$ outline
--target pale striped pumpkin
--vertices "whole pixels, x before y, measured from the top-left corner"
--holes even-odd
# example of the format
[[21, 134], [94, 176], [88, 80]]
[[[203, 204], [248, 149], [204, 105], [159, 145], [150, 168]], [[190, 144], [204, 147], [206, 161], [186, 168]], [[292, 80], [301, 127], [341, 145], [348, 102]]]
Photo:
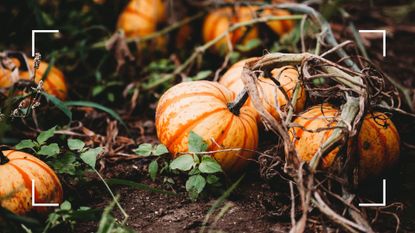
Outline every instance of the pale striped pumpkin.
[[[258, 142], [258, 131], [256, 121], [256, 113], [254, 109], [248, 106], [243, 106], [240, 110], [239, 116], [234, 114], [228, 109], [228, 104], [234, 100], [234, 94], [219, 83], [207, 81], [194, 81], [181, 83], [171, 88], [160, 98], [156, 111], [156, 127], [158, 137], [161, 143], [165, 144], [171, 153], [176, 157], [178, 152], [188, 152], [188, 137], [190, 132], [193, 131], [204, 139], [208, 144], [208, 150], [211, 151], [226, 148], [243, 148], [252, 150], [256, 149]], [[221, 165], [224, 170], [229, 173], [235, 173], [240, 171], [248, 164], [248, 160], [255, 155], [249, 151], [217, 152], [213, 156]]]
[[[286, 97], [270, 78], [259, 77], [258, 82], [259, 86], [258, 88], [264, 107], [275, 119], [280, 120], [280, 116], [276, 109], [277, 103], [281, 111], [288, 101]], [[257, 59], [255, 58], [249, 58], [240, 61], [231, 66], [218, 82], [222, 84], [237, 95], [243, 90], [244, 86], [243, 82], [241, 79], [242, 74], [245, 63]], [[278, 81], [290, 100], [291, 100], [295, 87], [299, 80], [299, 74], [296, 68], [291, 66], [288, 66], [277, 69], [273, 69], [270, 74]], [[297, 100], [295, 108], [295, 112], [303, 111], [306, 99], [305, 89], [301, 87]], [[252, 105], [249, 97], [246, 103]]]
[[[42, 86], [45, 92], [54, 96], [64, 101], [67, 97], [67, 91], [68, 93], [66, 82], [63, 73], [58, 69], [52, 66]], [[4, 68], [0, 68], [0, 88], [7, 88], [11, 87], [14, 83], [12, 79], [11, 72], [10, 70]], [[37, 84], [41, 80], [49, 65], [49, 64], [45, 62], [41, 62], [38, 70], [36, 70], [35, 81]], [[19, 71], [19, 78], [23, 80], [30, 80], [29, 72], [25, 71]], [[28, 64], [31, 69], [33, 69], [33, 63], [34, 63], [33, 59], [28, 58]], [[18, 68], [20, 66], [20, 62], [14, 58], [13, 61]]]
[[13, 150], [1, 151], [8, 161], [2, 160], [3, 164], [0, 164], [0, 205], [16, 214], [23, 215], [33, 211], [37, 213], [47, 213], [52, 209], [48, 207], [32, 207], [32, 180], [35, 180], [35, 203], [61, 203], [63, 198], [63, 192], [61, 184], [57, 176], [51, 168], [43, 162], [30, 154]]

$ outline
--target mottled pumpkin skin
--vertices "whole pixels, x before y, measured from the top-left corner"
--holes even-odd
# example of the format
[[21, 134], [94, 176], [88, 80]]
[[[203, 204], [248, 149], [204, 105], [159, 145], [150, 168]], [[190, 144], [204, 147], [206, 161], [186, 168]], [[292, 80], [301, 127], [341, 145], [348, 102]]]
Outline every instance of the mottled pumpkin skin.
[[[277, 104], [282, 109], [287, 104], [287, 100], [283, 93], [275, 84], [272, 80], [268, 78], [261, 77], [258, 79], [259, 89], [258, 87], [259, 93], [266, 110], [276, 119], [279, 121], [280, 117], [276, 108]], [[244, 86], [243, 82], [241, 78], [245, 63], [253, 60], [256, 58], [248, 58], [240, 61], [236, 63], [223, 75], [219, 81], [222, 84], [237, 95], [243, 90]], [[290, 100], [291, 100], [295, 87], [299, 80], [299, 74], [295, 67], [288, 66], [277, 69], [273, 69], [271, 73], [274, 78], [280, 82], [281, 86], [285, 91]], [[306, 99], [305, 88], [301, 88], [295, 108], [295, 112], [303, 111]], [[246, 104], [253, 106], [249, 97]]]
[[[331, 127], [335, 126], [338, 122], [336, 118], [339, 113], [338, 109], [326, 104], [311, 107], [301, 114], [294, 120], [294, 124], [298, 125], [291, 128], [289, 132], [290, 137], [294, 144], [297, 154], [301, 160], [309, 162], [313, 157], [323, 142], [324, 142], [330, 137], [333, 132], [332, 129], [325, 130], [318, 132], [310, 132], [307, 130], [317, 130], [323, 128]], [[340, 148], [335, 148], [323, 158], [320, 164], [322, 168], [327, 168], [331, 166]]]
[[[383, 113], [376, 112], [366, 116], [363, 121], [357, 138], [356, 147], [352, 150], [359, 158], [359, 181], [362, 182], [372, 177], [378, 176], [383, 172], [393, 166], [399, 158], [400, 148], [400, 139], [396, 128], [391, 120]], [[333, 129], [326, 130], [318, 132], [308, 132], [296, 126], [290, 129], [290, 136], [294, 143], [297, 154], [301, 160], [309, 162], [317, 151], [321, 144], [328, 139], [333, 132]], [[294, 122], [308, 130], [316, 130], [320, 128], [335, 126], [337, 123], [337, 118], [340, 113], [336, 108], [326, 104], [312, 107], [300, 115]], [[339, 149], [337, 147], [322, 159], [322, 168], [327, 168], [331, 166]]]
[[[58, 68], [52, 67], [49, 72], [43, 84], [43, 88], [46, 93], [53, 95], [61, 100], [65, 100], [67, 97], [67, 91], [68, 93], [66, 82], [63, 74]], [[11, 87], [14, 83], [11, 75], [11, 71], [6, 69], [0, 69], [0, 88], [7, 88]], [[36, 70], [35, 81], [37, 84], [41, 80], [49, 65], [49, 64], [45, 62], [41, 62], [39, 67], [40, 68]], [[23, 80], [30, 80], [29, 72], [25, 71], [20, 71], [19, 78]], [[27, 58], [29, 67], [33, 68], [34, 63], [33, 59]], [[20, 64], [18, 60], [13, 59], [13, 61], [19, 68]]]
[[154, 33], [157, 29], [157, 25], [165, 19], [165, 6], [162, 0], [131, 0], [123, 11], [119, 17], [117, 24], [117, 28], [122, 29], [127, 37], [136, 37], [145, 36]]
[[359, 155], [359, 178], [366, 180], [367, 178], [379, 176], [384, 171], [392, 167], [398, 160], [400, 152], [400, 138], [397, 130], [395, 126], [388, 116], [383, 113], [377, 112], [372, 114], [368, 114], [363, 122], [358, 135], [357, 146], [357, 151]]
[[[230, 7], [221, 8], [211, 12], [207, 16], [204, 21], [203, 28], [203, 38], [205, 42], [207, 42], [214, 39], [218, 36], [227, 31], [233, 24], [248, 21], [254, 19], [256, 14], [257, 7], [249, 6], [244, 6], [242, 7], [235, 7], [234, 9]], [[228, 40], [234, 45], [239, 42], [243, 44], [255, 38], [258, 38], [259, 33], [257, 27], [253, 26], [247, 33], [248, 27], [242, 27], [230, 33], [229, 32], [229, 36], [223, 38], [214, 45], [215, 51], [228, 51]], [[242, 38], [245, 34], [245, 36], [242, 40]]]
[[2, 152], [10, 161], [0, 166], [0, 205], [16, 214], [23, 215], [32, 211], [38, 213], [43, 214], [52, 210], [54, 208], [42, 207], [32, 207], [32, 179], [35, 179], [35, 199], [36, 203], [61, 203], [63, 198], [63, 193], [61, 184], [58, 178], [51, 168], [42, 161], [31, 155], [23, 152], [11, 150], [7, 150]]
[[[209, 151], [227, 148], [242, 148], [254, 150], [257, 148], [258, 140], [258, 131], [256, 121], [256, 113], [254, 109], [248, 106], [242, 107], [238, 116], [229, 111], [227, 104], [234, 100], [234, 94], [226, 88], [216, 82], [202, 81], [196, 81], [181, 83], [169, 89], [160, 99], [156, 111], [156, 124], [157, 134], [160, 142], [167, 146], [170, 152], [176, 157], [178, 152], [184, 152], [188, 151], [188, 134], [193, 131], [204, 139], [208, 144]], [[213, 155], [227, 173], [236, 173], [242, 170], [254, 154], [247, 151], [241, 152], [220, 152]]]

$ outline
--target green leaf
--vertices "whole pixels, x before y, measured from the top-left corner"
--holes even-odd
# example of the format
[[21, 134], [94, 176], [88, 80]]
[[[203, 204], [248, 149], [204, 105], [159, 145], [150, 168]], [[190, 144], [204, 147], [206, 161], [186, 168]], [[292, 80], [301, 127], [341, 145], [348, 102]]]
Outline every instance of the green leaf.
[[103, 148], [99, 147], [91, 149], [90, 149], [84, 152], [80, 155], [80, 157], [84, 162], [90, 166], [90, 167], [95, 168], [96, 163], [96, 159], [97, 155], [103, 151]]
[[157, 160], [153, 160], [149, 165], [148, 170], [149, 168], [149, 173], [152, 180], [155, 181], [157, 175], [158, 169], [158, 164]]
[[214, 184], [219, 182], [220, 178], [218, 176], [212, 175], [211, 174], [207, 176], [206, 179], [207, 183], [210, 184]]
[[207, 150], [208, 144], [203, 140], [204, 139], [195, 133], [196, 132], [191, 131], [189, 134], [188, 141], [189, 152], [202, 152]]
[[127, 127], [125, 123], [117, 113], [111, 109], [99, 104], [94, 102], [84, 101], [68, 101], [63, 104], [68, 107], [71, 106], [77, 106], [90, 107], [98, 109], [103, 111], [107, 113], [122, 124], [126, 129]]
[[188, 191], [189, 195], [192, 200], [196, 200], [198, 196], [203, 190], [206, 184], [206, 181], [204, 177], [200, 175], [192, 175], [194, 176], [190, 176], [186, 183], [186, 190]]
[[196, 167], [194, 167], [188, 174], [189, 176], [194, 175], [200, 174], [200, 170]]
[[236, 48], [241, 51], [243, 52], [247, 52], [252, 50], [253, 49], [257, 47], [261, 44], [261, 40], [257, 38], [255, 38], [250, 40], [246, 43], [241, 45], [237, 45]]
[[183, 171], [189, 171], [193, 166], [194, 168], [195, 163], [192, 155], [188, 154], [184, 154], [186, 155], [182, 155], [175, 159], [170, 163], [170, 167], [172, 170], [177, 169]]
[[199, 165], [199, 170], [203, 173], [209, 173], [207, 174], [213, 173], [222, 172], [222, 169], [220, 165], [216, 160], [209, 156], [204, 156], [202, 159], [201, 163]]
[[76, 139], [68, 139], [67, 143], [70, 150], [80, 151], [84, 148], [85, 144], [82, 140]]
[[68, 201], [66, 200], [60, 205], [60, 209], [65, 210], [71, 210], [72, 208], [71, 203]]
[[18, 143], [15, 147], [16, 150], [19, 150], [29, 148], [34, 148], [36, 145], [33, 141], [29, 139], [25, 139]]
[[139, 147], [134, 150], [133, 150], [135, 154], [137, 154], [142, 156], [146, 156], [146, 157], [151, 155], [153, 147], [153, 145], [148, 143], [142, 143], [144, 144], [140, 144]]
[[44, 143], [55, 134], [56, 126], [48, 130], [44, 131], [43, 131], [38, 135], [37, 140], [38, 144], [41, 145]]
[[55, 156], [60, 153], [60, 149], [57, 143], [53, 143], [48, 145], [43, 145], [39, 151], [36, 153], [39, 155], [44, 155], [48, 157], [52, 157]]
[[169, 152], [165, 145], [161, 144], [158, 144], [155, 149], [153, 153], [156, 156], [158, 156], [169, 153]]
[[204, 70], [206, 71], [201, 71], [196, 74], [197, 75], [191, 78], [193, 81], [205, 79], [206, 78], [212, 74], [212, 71], [208, 70]]
[[68, 117], [70, 123], [72, 120], [72, 113], [66, 105], [60, 100], [54, 96], [52, 95], [50, 95], [44, 92], [42, 92], [42, 96], [43, 94], [47, 100], [51, 102], [60, 110]]
[[51, 161], [49, 161], [49, 163], [57, 173], [63, 174], [76, 175], [77, 171], [77, 166], [79, 166], [79, 164], [76, 160], [75, 153], [74, 155], [71, 151], [70, 153], [66, 153], [61, 156], [58, 157], [58, 159], [55, 159]]

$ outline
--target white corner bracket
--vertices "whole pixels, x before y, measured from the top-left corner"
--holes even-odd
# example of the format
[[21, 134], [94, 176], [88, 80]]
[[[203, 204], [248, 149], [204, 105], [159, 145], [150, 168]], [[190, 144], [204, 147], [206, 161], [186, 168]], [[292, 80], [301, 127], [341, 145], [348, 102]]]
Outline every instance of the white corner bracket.
[[59, 33], [59, 30], [32, 30], [32, 57], [36, 56], [35, 55], [35, 34], [38, 33]]
[[383, 57], [386, 57], [386, 30], [359, 30], [359, 33], [382, 33], [383, 37]]
[[359, 206], [362, 207], [385, 207], [386, 205], [386, 181], [387, 180], [383, 179], [383, 198], [382, 203], [359, 203]]
[[57, 207], [60, 205], [57, 203], [36, 203], [35, 198], [35, 181], [36, 180], [32, 179], [32, 206], [35, 207]]

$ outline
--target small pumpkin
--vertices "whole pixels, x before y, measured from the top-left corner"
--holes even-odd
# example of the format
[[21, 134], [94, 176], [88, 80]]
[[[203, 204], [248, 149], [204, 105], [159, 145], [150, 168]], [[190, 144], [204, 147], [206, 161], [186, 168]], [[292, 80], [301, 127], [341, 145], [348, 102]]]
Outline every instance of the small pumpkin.
[[[277, 104], [281, 108], [287, 104], [287, 99], [284, 94], [276, 85], [272, 80], [268, 78], [260, 77], [258, 80], [260, 97], [262, 98], [265, 108], [275, 119], [280, 120], [280, 116], [276, 109]], [[239, 93], [243, 90], [244, 86], [241, 77], [245, 63], [257, 59], [255, 58], [247, 58], [236, 63], [223, 75], [219, 81], [222, 84], [237, 95]], [[291, 99], [296, 85], [299, 80], [299, 74], [296, 68], [291, 66], [287, 66], [277, 69], [273, 69], [271, 72], [272, 76], [278, 81], [286, 93], [289, 99]], [[296, 112], [302, 111], [306, 100], [306, 96], [304, 88], [301, 88], [295, 108]], [[247, 104], [252, 104], [248, 97]]]
[[[228, 30], [233, 24], [251, 20], [255, 18], [257, 7], [249, 6], [244, 6], [235, 8], [227, 7], [218, 9], [208, 14], [204, 21], [203, 28], [203, 38], [205, 42], [211, 41], [220, 35]], [[253, 26], [255, 27], [250, 28], [246, 27], [242, 27], [234, 31], [229, 33], [229, 37], [225, 37], [218, 41], [214, 46], [216, 51], [226, 51], [228, 48], [228, 39], [234, 46], [239, 42], [243, 44], [255, 38], [258, 38], [259, 33], [257, 27]]]
[[400, 150], [400, 139], [399, 134], [395, 126], [389, 117], [383, 113], [377, 112], [367, 114], [363, 122], [357, 138], [357, 152], [359, 156], [359, 177], [366, 179], [371, 177], [378, 176], [384, 171], [389, 169], [396, 163], [399, 158]]
[[161, 22], [165, 20], [165, 6], [162, 0], [131, 0], [126, 7], [122, 12], [118, 19], [117, 26], [118, 29], [122, 29], [127, 37], [140, 37], [148, 35], [154, 33], [157, 29], [157, 25]]
[[[400, 143], [399, 135], [393, 123], [385, 113], [376, 112], [368, 114], [364, 119], [361, 128], [357, 137], [357, 148], [352, 150], [359, 156], [359, 181], [364, 181], [371, 177], [377, 176], [395, 164], [398, 159], [400, 151], [399, 147]], [[294, 143], [297, 154], [303, 161], [309, 162], [317, 151], [322, 143], [329, 138], [334, 129], [330, 129], [317, 132], [310, 132], [306, 130], [313, 130], [335, 126], [339, 120], [335, 118], [341, 113], [337, 109], [329, 105], [325, 104], [312, 107], [300, 115], [294, 122], [298, 125], [290, 129], [290, 135]], [[339, 148], [335, 148], [322, 159], [322, 168], [327, 168], [331, 166], [335, 158]]]
[[43, 214], [49, 212], [52, 208], [44, 207], [32, 207], [32, 180], [35, 180], [35, 199], [36, 203], [61, 203], [63, 199], [63, 192], [61, 184], [57, 176], [51, 168], [43, 162], [30, 154], [13, 150], [4, 150], [0, 156], [0, 206], [7, 209], [16, 214], [23, 215], [32, 212]]
[[[188, 137], [190, 132], [193, 131], [204, 139], [208, 144], [208, 150], [212, 151], [227, 148], [241, 148], [253, 150], [257, 149], [258, 139], [258, 131], [256, 121], [256, 113], [254, 109], [248, 106], [242, 106], [238, 114], [231, 112], [227, 105], [234, 100], [235, 95], [230, 91], [219, 83], [207, 81], [194, 81], [181, 83], [169, 89], [159, 100], [156, 111], [156, 123], [157, 135], [161, 143], [163, 143], [176, 158], [179, 152], [188, 152]], [[249, 160], [255, 155], [249, 151], [231, 151], [227, 152], [219, 152], [212, 155], [221, 165], [225, 172], [232, 173], [236, 173], [240, 171], [247, 165]]]
[[[58, 68], [52, 67], [49, 72], [43, 84], [43, 88], [46, 93], [53, 95], [61, 100], [65, 100], [67, 96], [67, 87], [65, 79], [63, 74]], [[12, 86], [16, 80], [11, 80], [13, 79], [12, 74], [10, 70], [4, 68], [0, 68], [0, 88], [8, 88]], [[36, 70], [35, 81], [37, 84], [42, 79], [43, 75], [47, 70], [49, 64], [45, 62], [41, 62], [38, 69]], [[26, 80], [30, 80], [30, 75], [28, 71], [20, 71], [18, 75], [20, 79]], [[33, 68], [34, 63], [33, 59], [27, 58], [29, 67]], [[13, 61], [17, 67], [20, 67], [20, 63], [17, 59], [13, 59]]]
[[[258, 7], [254, 6], [242, 6], [234, 8], [228, 7], [218, 9], [208, 14], [204, 21], [203, 28], [203, 37], [205, 42], [211, 41], [228, 30], [234, 24], [249, 21], [257, 17], [257, 13]], [[215, 44], [215, 51], [226, 51], [228, 48], [228, 41], [230, 41], [234, 47], [238, 42], [244, 44], [253, 39], [259, 37], [259, 32], [258, 27], [255, 25], [250, 28], [246, 27], [242, 27], [234, 31], [229, 33], [229, 40], [226, 36]], [[294, 22], [291, 20], [282, 20], [278, 21], [270, 21], [266, 23], [277, 35], [281, 36], [294, 28]], [[280, 9], [264, 9], [260, 14], [261, 17], [270, 16], [282, 16], [291, 15], [288, 11]]]

